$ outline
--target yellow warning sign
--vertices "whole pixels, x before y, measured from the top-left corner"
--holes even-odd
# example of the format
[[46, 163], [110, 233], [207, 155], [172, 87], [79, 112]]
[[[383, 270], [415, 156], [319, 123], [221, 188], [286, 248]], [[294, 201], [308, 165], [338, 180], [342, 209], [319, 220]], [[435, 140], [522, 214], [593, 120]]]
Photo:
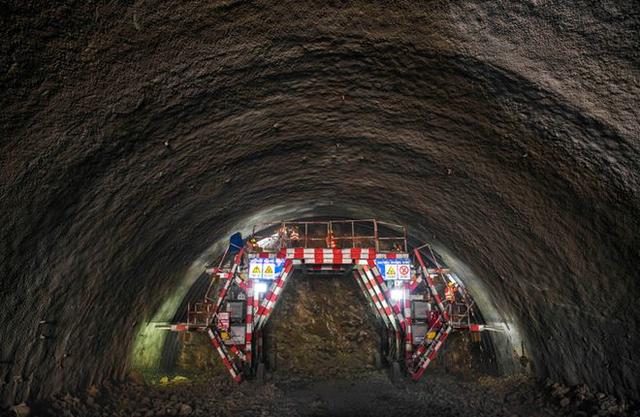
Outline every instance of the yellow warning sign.
[[255, 266], [252, 271], [252, 274], [260, 274], [261, 271], [259, 267], [257, 266]]
[[388, 278], [393, 277], [395, 277], [396, 273], [396, 271], [394, 267], [390, 265], [386, 272], [386, 274]]
[[274, 272], [274, 271], [271, 265], [267, 265], [264, 271], [265, 274], [273, 274]]

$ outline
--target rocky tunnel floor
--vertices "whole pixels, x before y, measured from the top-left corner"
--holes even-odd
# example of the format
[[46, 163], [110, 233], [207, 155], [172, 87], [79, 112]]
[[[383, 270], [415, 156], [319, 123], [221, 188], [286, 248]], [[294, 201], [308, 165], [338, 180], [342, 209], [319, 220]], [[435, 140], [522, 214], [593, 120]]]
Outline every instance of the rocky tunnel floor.
[[640, 411], [629, 407], [602, 393], [594, 392], [584, 385], [569, 387], [549, 381], [544, 387], [524, 376], [507, 378], [485, 377], [465, 379], [439, 372], [430, 375], [421, 382], [398, 381], [393, 384], [386, 371], [373, 371], [361, 374], [354, 378], [315, 380], [300, 378], [291, 379], [275, 377], [264, 384], [248, 382], [238, 386], [223, 375], [214, 376], [207, 379], [171, 382], [165, 385], [146, 385], [134, 374], [125, 382], [91, 387], [87, 392], [75, 395], [65, 394], [35, 405], [30, 415], [43, 416], [134, 416], [251, 416], [422, 416], [426, 415], [451, 416], [640, 416]]

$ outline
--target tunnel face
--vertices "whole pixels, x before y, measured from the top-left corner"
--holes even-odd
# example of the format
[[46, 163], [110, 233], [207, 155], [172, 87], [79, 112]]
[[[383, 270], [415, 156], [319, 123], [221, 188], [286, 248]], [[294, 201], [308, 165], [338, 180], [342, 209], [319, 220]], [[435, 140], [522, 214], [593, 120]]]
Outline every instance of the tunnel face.
[[3, 6], [1, 70], [0, 161], [2, 306], [0, 310], [0, 391], [6, 404], [121, 376], [127, 371], [135, 332], [174, 292], [190, 266], [209, 246], [258, 219], [268, 221], [301, 216], [373, 217], [408, 224], [415, 239], [435, 241], [468, 266], [489, 289], [496, 307], [519, 323], [538, 376], [580, 383], [638, 400], [638, 260], [640, 256], [640, 174], [638, 52], [639, 5], [630, 1], [600, 3], [545, 1], [371, 5], [364, 3], [255, 3], [230, 1], [205, 4], [175, 2], [118, 5], [15, 3]]

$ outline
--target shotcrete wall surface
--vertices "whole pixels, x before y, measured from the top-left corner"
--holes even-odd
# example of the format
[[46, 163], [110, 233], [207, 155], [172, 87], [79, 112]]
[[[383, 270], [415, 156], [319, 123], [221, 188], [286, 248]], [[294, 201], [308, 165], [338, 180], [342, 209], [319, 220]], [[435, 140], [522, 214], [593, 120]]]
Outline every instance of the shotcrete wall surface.
[[388, 2], [257, 2], [235, 1], [189, 2], [4, 2], [0, 7], [0, 236], [1, 305], [0, 312], [0, 389], [2, 402], [10, 403], [123, 375], [129, 366], [135, 333], [181, 283], [189, 266], [215, 241], [256, 218], [321, 216], [374, 217], [408, 224], [416, 240], [436, 240], [481, 279], [498, 311], [508, 312], [519, 325], [538, 374], [571, 383], [585, 382], [600, 389], [639, 399], [638, 262], [640, 255], [640, 171], [638, 55], [640, 8], [637, 2], [548, 1]]

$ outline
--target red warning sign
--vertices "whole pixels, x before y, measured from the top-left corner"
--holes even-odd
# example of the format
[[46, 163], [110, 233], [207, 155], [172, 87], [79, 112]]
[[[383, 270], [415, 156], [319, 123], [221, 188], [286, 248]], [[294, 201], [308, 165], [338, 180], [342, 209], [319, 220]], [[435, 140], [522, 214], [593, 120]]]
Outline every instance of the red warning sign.
[[410, 266], [408, 265], [400, 265], [398, 269], [399, 274], [398, 275], [398, 279], [403, 280], [408, 280], [411, 278], [410, 275]]
[[230, 313], [228, 312], [221, 312], [217, 314], [218, 322], [218, 329], [227, 331], [229, 330], [230, 320]]

